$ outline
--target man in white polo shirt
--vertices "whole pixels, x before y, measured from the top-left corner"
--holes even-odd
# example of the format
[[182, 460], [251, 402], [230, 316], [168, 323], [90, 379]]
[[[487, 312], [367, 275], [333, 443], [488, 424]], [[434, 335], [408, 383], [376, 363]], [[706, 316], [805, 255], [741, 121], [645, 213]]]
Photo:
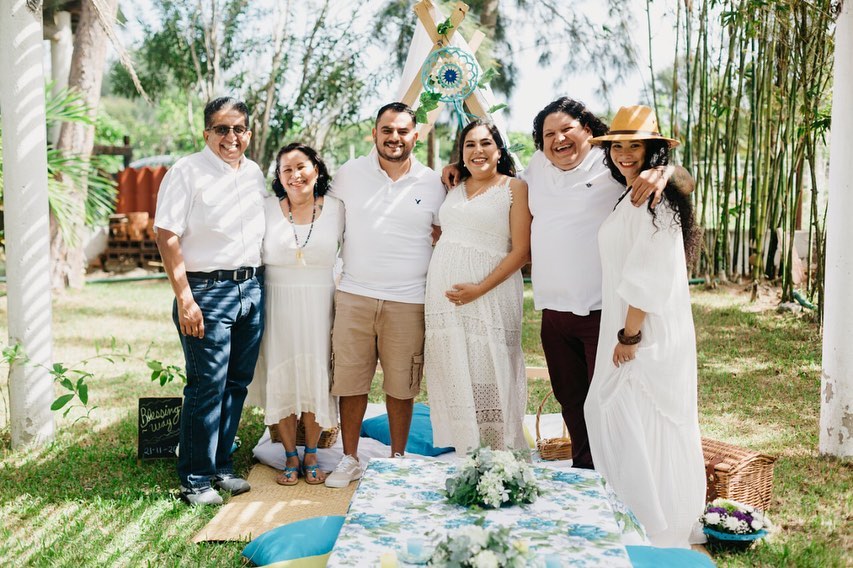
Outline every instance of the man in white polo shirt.
[[376, 152], [345, 163], [337, 172], [330, 194], [345, 202], [346, 224], [342, 251], [343, 271], [335, 300], [335, 319], [332, 339], [334, 356], [332, 394], [339, 397], [344, 457], [324, 483], [330, 487], [344, 487], [362, 475], [357, 453], [360, 431], [378, 358], [382, 366], [391, 440], [392, 455], [404, 455], [412, 415], [413, 399], [419, 393], [422, 374], [424, 341], [424, 302], [426, 275], [432, 252], [432, 234], [445, 193], [438, 174], [421, 164], [411, 155], [417, 136], [414, 112], [403, 103], [391, 103], [379, 109], [373, 131]]
[[247, 105], [228, 96], [209, 101], [204, 110], [204, 150], [181, 159], [165, 175], [159, 191], [156, 212], [157, 243], [175, 296], [173, 315], [185, 355], [187, 383], [184, 389], [177, 470], [181, 485], [181, 498], [191, 504], [222, 504], [222, 499], [212, 486], [236, 495], [250, 489], [248, 482], [234, 474], [231, 453], [249, 383], [253, 376], [263, 329], [263, 293], [261, 250], [265, 226], [264, 207], [265, 179], [258, 165], [243, 156], [251, 137]]

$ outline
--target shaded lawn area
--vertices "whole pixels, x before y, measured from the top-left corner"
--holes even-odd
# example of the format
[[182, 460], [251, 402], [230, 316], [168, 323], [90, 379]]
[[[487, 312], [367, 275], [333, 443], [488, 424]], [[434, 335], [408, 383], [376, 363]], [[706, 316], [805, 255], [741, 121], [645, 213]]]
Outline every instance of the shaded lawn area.
[[[96, 360], [86, 366], [97, 374], [90, 387], [90, 404], [97, 407], [88, 419], [75, 421], [80, 409], [58, 419], [57, 441], [32, 451], [10, 452], [8, 429], [2, 432], [0, 453], [0, 556], [8, 565], [61, 566], [141, 565], [160, 566], [239, 566], [243, 543], [191, 544], [188, 540], [215, 515], [215, 508], [188, 508], [173, 496], [177, 483], [173, 461], [136, 462], [136, 398], [180, 394], [180, 385], [159, 386], [148, 379], [149, 371], [140, 359], [112, 364]], [[817, 455], [821, 345], [818, 327], [805, 319], [768, 310], [756, 311], [736, 289], [692, 290], [699, 349], [700, 418], [703, 434], [777, 456], [773, 502], [769, 514], [781, 529], [774, 537], [745, 554], [715, 557], [721, 566], [849, 566], [853, 552], [853, 495], [851, 463]], [[68, 293], [54, 303], [55, 360], [70, 365], [94, 354], [94, 341], [106, 344], [114, 337], [140, 355], [150, 348], [151, 357], [170, 363], [183, 362], [171, 316], [171, 291], [164, 281], [87, 286], [86, 290]], [[247, 409], [239, 434], [245, 444], [235, 453], [238, 470], [245, 475], [251, 466], [251, 449], [263, 430], [262, 413]], [[524, 346], [529, 366], [544, 366], [538, 338], [539, 313], [533, 312], [529, 288], [525, 300]], [[534, 413], [549, 389], [544, 380], [531, 381], [528, 412]], [[9, 392], [4, 388], [0, 417], [5, 425]], [[381, 401], [378, 384], [370, 399]], [[553, 398], [544, 411], [557, 411]], [[0, 304], [5, 327], [5, 298]]]

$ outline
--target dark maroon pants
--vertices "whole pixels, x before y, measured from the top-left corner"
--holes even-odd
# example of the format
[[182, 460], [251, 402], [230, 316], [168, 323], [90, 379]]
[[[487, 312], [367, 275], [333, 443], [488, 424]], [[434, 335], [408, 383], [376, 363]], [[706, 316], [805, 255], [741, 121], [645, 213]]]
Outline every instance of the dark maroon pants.
[[545, 309], [542, 314], [541, 331], [541, 340], [555, 397], [562, 407], [562, 414], [568, 429], [572, 444], [573, 467], [594, 469], [584, 415], [584, 405], [594, 371], [601, 316], [601, 310], [592, 311], [588, 316], [579, 316], [572, 313]]

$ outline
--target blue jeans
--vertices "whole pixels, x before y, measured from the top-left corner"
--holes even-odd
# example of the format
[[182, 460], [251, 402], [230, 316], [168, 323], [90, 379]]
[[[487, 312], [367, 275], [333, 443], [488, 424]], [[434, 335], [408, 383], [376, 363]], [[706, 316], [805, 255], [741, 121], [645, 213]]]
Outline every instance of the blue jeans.
[[177, 469], [181, 484], [185, 487], [197, 490], [209, 487], [214, 476], [234, 473], [231, 453], [248, 387], [252, 379], [259, 351], [264, 324], [263, 281], [261, 276], [240, 282], [190, 278], [189, 282], [194, 298], [204, 316], [204, 335], [202, 339], [181, 335], [177, 315], [177, 301], [173, 305], [173, 320], [178, 329], [186, 361], [187, 383], [184, 390]]

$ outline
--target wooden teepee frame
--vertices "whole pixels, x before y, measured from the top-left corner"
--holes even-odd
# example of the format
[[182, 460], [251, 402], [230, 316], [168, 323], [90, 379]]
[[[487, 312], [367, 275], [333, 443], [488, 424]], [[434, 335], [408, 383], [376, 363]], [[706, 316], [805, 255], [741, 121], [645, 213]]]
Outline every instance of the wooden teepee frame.
[[[440, 34], [438, 30], [438, 24], [431, 15], [435, 4], [430, 0], [420, 0], [413, 8], [425, 30], [433, 42], [433, 47], [423, 60], [425, 61], [435, 51], [451, 45], [451, 39], [468, 12], [469, 6], [461, 1], [457, 2], [450, 16], [450, 22], [452, 26], [445, 34]], [[413, 79], [401, 102], [413, 108], [418, 100], [423, 88], [419, 72]], [[479, 86], [467, 97], [464, 103], [470, 113], [484, 118], [489, 115], [488, 111], [477, 96]], [[485, 36], [479, 30], [474, 33], [470, 41], [465, 41], [460, 34], [456, 42], [456, 46], [475, 54]], [[419, 134], [422, 138], [431, 130], [442, 109], [443, 104], [439, 103], [439, 107], [428, 113], [428, 121], [420, 126]]]

